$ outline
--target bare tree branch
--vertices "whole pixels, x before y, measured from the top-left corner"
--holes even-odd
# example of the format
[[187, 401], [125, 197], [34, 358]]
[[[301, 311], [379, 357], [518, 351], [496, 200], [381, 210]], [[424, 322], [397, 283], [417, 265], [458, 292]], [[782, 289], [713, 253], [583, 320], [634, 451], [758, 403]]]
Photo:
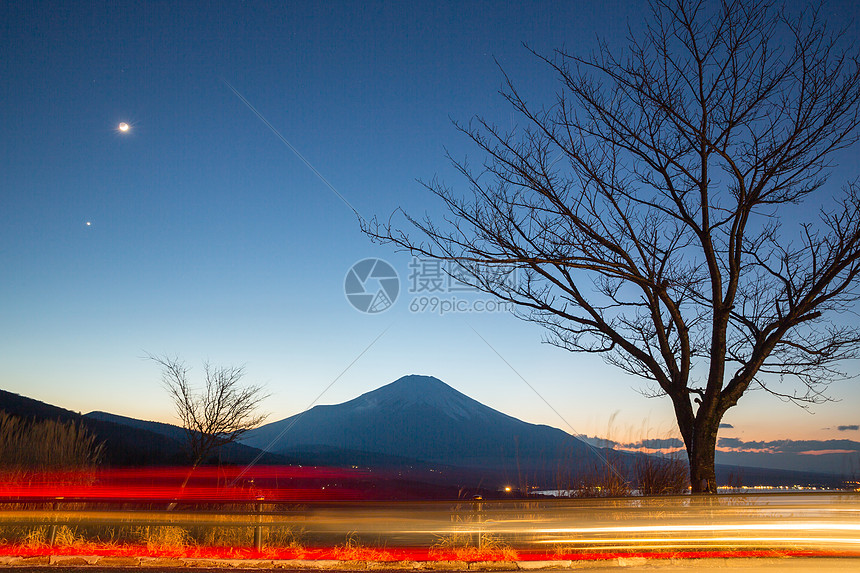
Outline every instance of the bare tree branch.
[[[669, 396], [687, 449], [694, 491], [714, 491], [714, 450], [721, 418], [753, 384], [799, 403], [821, 401], [826, 383], [842, 374], [839, 363], [858, 356], [860, 329], [843, 314], [857, 303], [860, 268], [860, 202], [857, 181], [847, 183], [840, 201], [827, 184], [837, 151], [853, 147], [860, 137], [860, 54], [841, 33], [831, 33], [821, 18], [820, 5], [791, 16], [783, 6], [748, 1], [652, 0], [650, 24], [622, 55], [613, 53], [603, 43], [591, 58], [559, 51], [548, 56], [535, 54], [560, 80], [562, 88], [551, 108], [531, 106], [505, 73], [502, 95], [525, 120], [526, 128], [509, 134], [481, 117], [456, 127], [486, 155], [480, 169], [450, 158], [472, 190], [465, 198], [434, 178], [424, 186], [445, 204], [449, 214], [442, 222], [401, 213], [414, 231], [374, 220], [362, 224], [369, 236], [425, 257], [456, 261], [477, 288], [516, 305], [518, 317], [546, 326], [549, 343], [571, 351], [602, 354], [608, 363], [651, 382], [650, 394]], [[518, 267], [521, 280], [514, 286], [483, 272], [488, 267]], [[816, 204], [818, 215], [797, 207]]]
[[189, 367], [179, 357], [166, 355], [162, 356], [148, 355], [148, 357], [162, 367], [162, 383], [172, 399], [175, 411], [185, 432], [194, 467], [200, 464], [205, 458], [223, 445], [237, 441], [245, 432], [262, 424], [268, 415], [258, 413], [259, 406], [268, 396], [260, 385], [241, 385], [245, 367], [213, 367], [208, 362], [204, 362], [204, 381], [202, 389], [193, 387], [188, 379]]

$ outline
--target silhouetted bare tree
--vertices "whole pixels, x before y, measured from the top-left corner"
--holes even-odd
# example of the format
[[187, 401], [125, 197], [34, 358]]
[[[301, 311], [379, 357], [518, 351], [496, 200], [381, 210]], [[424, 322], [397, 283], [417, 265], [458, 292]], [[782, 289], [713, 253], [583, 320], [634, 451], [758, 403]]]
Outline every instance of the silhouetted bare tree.
[[[793, 16], [775, 4], [738, 0], [652, 0], [649, 26], [618, 55], [602, 44], [591, 58], [560, 51], [540, 58], [559, 78], [561, 87], [554, 105], [540, 110], [528, 104], [507, 75], [503, 95], [526, 121], [522, 132], [507, 133], [482, 118], [459, 128], [487, 155], [482, 170], [473, 170], [464, 162], [454, 162], [470, 185], [472, 195], [463, 199], [436, 179], [425, 185], [449, 208], [445, 222], [405, 217], [417, 229], [414, 235], [392, 224], [366, 223], [363, 229], [375, 238], [410, 250], [414, 255], [456, 261], [479, 289], [516, 304], [519, 316], [547, 327], [550, 342], [568, 350], [602, 354], [607, 362], [648, 381], [648, 393], [670, 398], [690, 463], [690, 479], [694, 492], [715, 492], [714, 456], [720, 419], [753, 385], [799, 403], [823, 400], [822, 385], [841, 375], [840, 360], [857, 356], [859, 337], [856, 319], [841, 314], [857, 302], [860, 265], [860, 197], [857, 182], [847, 183], [840, 195], [825, 186], [837, 153], [857, 143], [860, 76], [856, 46], [847, 47], [846, 35], [829, 31], [815, 6]], [[508, 284], [486, 269], [519, 267], [518, 283]]]
[[189, 367], [177, 357], [149, 355], [151, 359], [162, 367], [162, 382], [172, 398], [176, 412], [185, 431], [193, 462], [193, 467], [197, 467], [207, 456], [225, 444], [235, 442], [242, 434], [259, 425], [267, 418], [267, 414], [258, 414], [259, 405], [267, 396], [261, 386], [240, 384], [245, 373], [243, 367], [213, 367], [208, 363], [204, 363], [204, 383], [201, 389], [194, 388], [188, 380]]

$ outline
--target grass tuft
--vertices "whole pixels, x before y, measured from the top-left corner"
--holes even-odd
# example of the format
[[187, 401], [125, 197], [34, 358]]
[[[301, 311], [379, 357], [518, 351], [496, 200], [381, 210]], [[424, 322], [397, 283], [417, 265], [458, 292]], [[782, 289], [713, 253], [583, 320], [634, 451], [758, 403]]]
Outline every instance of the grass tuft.
[[151, 550], [163, 550], [168, 549], [172, 550], [183, 549], [192, 544], [193, 540], [187, 531], [181, 527], [173, 526], [144, 526], [135, 529], [139, 539], [139, 542]]
[[489, 534], [454, 533], [443, 536], [430, 549], [429, 554], [432, 558], [444, 560], [471, 561], [514, 561], [518, 559], [518, 553], [510, 546], [497, 537]]
[[344, 544], [336, 546], [332, 552], [333, 559], [348, 561], [389, 561], [393, 560], [393, 556], [383, 548], [369, 546], [361, 544], [357, 537], [353, 534], [349, 534]]
[[0, 410], [0, 466], [7, 481], [18, 474], [47, 469], [88, 468], [96, 466], [102, 457], [104, 443], [97, 443], [94, 435], [81, 423], [48, 420], [29, 422]]

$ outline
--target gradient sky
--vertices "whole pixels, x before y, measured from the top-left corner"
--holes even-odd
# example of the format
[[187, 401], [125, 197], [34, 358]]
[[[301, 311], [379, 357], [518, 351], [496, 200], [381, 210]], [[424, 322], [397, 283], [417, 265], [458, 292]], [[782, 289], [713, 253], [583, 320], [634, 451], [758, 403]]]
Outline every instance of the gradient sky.
[[[625, 441], [674, 434], [670, 403], [641, 396], [642, 384], [591, 356], [574, 355], [541, 343], [541, 329], [501, 313], [439, 314], [409, 312], [409, 257], [371, 243], [360, 231], [355, 214], [228, 87], [229, 82], [364, 217], [387, 216], [400, 205], [413, 213], [438, 213], [439, 206], [415, 180], [438, 176], [456, 188], [466, 189], [443, 156], [481, 158], [450, 123], [480, 114], [505, 127], [519, 122], [498, 94], [502, 79], [495, 58], [534, 103], [552, 104], [556, 78], [523, 47], [523, 42], [544, 54], [557, 47], [587, 54], [601, 37], [616, 46], [641, 27], [644, 9], [638, 1], [599, 2], [459, 2], [430, 4], [355, 2], [135, 2], [5, 2], [0, 9], [0, 270], [0, 383], [4, 389], [81, 412], [99, 410], [159, 421], [175, 420], [157, 367], [145, 354], [181, 354], [200, 374], [202, 362], [246, 365], [248, 381], [266, 384], [271, 395], [264, 405], [275, 421], [318, 403], [339, 403], [410, 373], [433, 375], [485, 404], [525, 420]], [[722, 434], [747, 440], [858, 438], [859, 433], [835, 428], [860, 423], [860, 382], [833, 384], [830, 392], [841, 401], [813, 408], [812, 415], [763, 393], [752, 393], [725, 417], [735, 428]], [[399, 271], [402, 290], [395, 306], [372, 316], [355, 311], [344, 296], [344, 278], [352, 263], [368, 257], [383, 257]], [[828, 15], [857, 35], [858, 2], [828, 2]], [[856, 158], [840, 167], [852, 177], [860, 173]], [[117, 132], [120, 121], [132, 125], [127, 134]]]

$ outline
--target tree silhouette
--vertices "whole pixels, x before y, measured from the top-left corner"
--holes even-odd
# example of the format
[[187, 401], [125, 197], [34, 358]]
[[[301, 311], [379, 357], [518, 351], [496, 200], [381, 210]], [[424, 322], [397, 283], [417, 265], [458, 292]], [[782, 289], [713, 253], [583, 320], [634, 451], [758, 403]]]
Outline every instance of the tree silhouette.
[[162, 382], [172, 398], [175, 410], [184, 430], [195, 469], [209, 455], [225, 444], [235, 442], [242, 434], [259, 425], [266, 419], [267, 415], [258, 413], [259, 404], [267, 397], [261, 386], [252, 385], [244, 386], [240, 384], [244, 374], [244, 367], [213, 367], [208, 363], [204, 363], [204, 383], [201, 389], [194, 388], [188, 380], [189, 367], [177, 357], [149, 355], [150, 359], [162, 366]]
[[[617, 55], [604, 44], [589, 58], [559, 50], [549, 56], [534, 55], [559, 77], [561, 88], [551, 108], [530, 106], [506, 74], [503, 96], [526, 121], [523, 131], [507, 133], [482, 118], [458, 127], [487, 157], [481, 170], [452, 159], [472, 190], [463, 198], [437, 179], [425, 184], [449, 209], [445, 221], [405, 216], [413, 230], [374, 220], [362, 226], [373, 237], [421, 256], [455, 261], [479, 289], [516, 304], [518, 317], [546, 326], [550, 343], [572, 351], [602, 354], [608, 363], [647, 380], [648, 394], [669, 397], [686, 448], [693, 492], [716, 492], [714, 457], [720, 420], [752, 386], [802, 404], [823, 400], [826, 383], [842, 375], [841, 360], [857, 356], [860, 331], [844, 313], [857, 301], [860, 266], [860, 197], [856, 180], [835, 193], [827, 182], [838, 153], [858, 142], [859, 54], [842, 33], [830, 32], [815, 6], [793, 16], [779, 5], [741, 0], [653, 0], [647, 28]], [[520, 280], [513, 286], [486, 269], [518, 267]]]

